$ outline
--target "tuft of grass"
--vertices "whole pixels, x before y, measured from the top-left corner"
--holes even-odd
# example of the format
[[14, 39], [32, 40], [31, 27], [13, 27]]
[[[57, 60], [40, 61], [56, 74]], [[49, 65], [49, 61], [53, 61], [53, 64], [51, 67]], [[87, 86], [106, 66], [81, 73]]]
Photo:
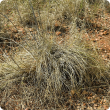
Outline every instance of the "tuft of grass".
[[[8, 96], [12, 95], [10, 89], [17, 86], [22, 92], [19, 92], [18, 96], [20, 100], [24, 101], [29, 102], [33, 100], [34, 103], [32, 107], [33, 109], [36, 104], [39, 109], [48, 109], [57, 107], [62, 108], [64, 102], [67, 102], [68, 96], [72, 96], [71, 91], [74, 90], [76, 94], [80, 90], [84, 88], [102, 85], [107, 85], [108, 87], [109, 81], [109, 71], [102, 59], [99, 57], [98, 53], [95, 48], [91, 49], [86, 42], [83, 41], [81, 33], [78, 32], [77, 27], [79, 26], [76, 24], [81, 22], [81, 28], [85, 28], [85, 21], [82, 21], [82, 19], [86, 20], [87, 16], [91, 18], [94, 13], [94, 11], [91, 12], [91, 16], [87, 11], [87, 8], [90, 8], [91, 1], [87, 2], [80, 0], [73, 1], [69, 0], [50, 1], [49, 0], [45, 1], [27, 0], [26, 1], [22, 0], [15, 1], [11, 0], [9, 2], [14, 4], [13, 8], [10, 13], [9, 17], [5, 16], [2, 12], [1, 17], [2, 15], [6, 21], [12, 25], [17, 29], [18, 25], [24, 28], [26, 35], [18, 33], [22, 36], [23, 35], [22, 41], [18, 42], [12, 39], [8, 38], [3, 38], [8, 40], [16, 44], [17, 44], [18, 49], [10, 51], [10, 55], [1, 49], [3, 52], [2, 56], [3, 58], [2, 62], [0, 62], [0, 90], [6, 92]], [[61, 44], [57, 44], [56, 39], [55, 30], [55, 26], [56, 20], [63, 24], [70, 26], [69, 34], [70, 38]], [[8, 18], [14, 14], [16, 17], [13, 22]], [[31, 27], [35, 29], [35, 33], [30, 32], [27, 28]], [[32, 4], [37, 3], [37, 8]], [[4, 5], [8, 5], [7, 4], [4, 0]], [[51, 30], [52, 34], [47, 33]], [[96, 6], [92, 4], [91, 7]], [[48, 30], [49, 25], [51, 29]], [[2, 97], [5, 99], [7, 96]], [[12, 5], [10, 7], [6, 7], [10, 9]], [[5, 12], [7, 9], [3, 12]], [[16, 88], [13, 89], [16, 90]]]
[[[39, 97], [43, 104], [46, 103], [46, 106], [51, 105], [53, 103], [59, 105], [59, 100], [62, 104], [63, 103], [65, 102], [61, 100], [67, 99], [67, 97], [63, 97], [62, 94], [63, 93], [67, 94], [71, 94], [71, 90], [72, 90], [76, 91], [86, 87], [90, 87], [94, 86], [98, 83], [99, 84], [104, 84], [104, 85], [108, 83], [108, 75], [105, 65], [101, 61], [97, 55], [95, 57], [95, 52], [93, 55], [92, 49], [89, 53], [86, 49], [80, 47], [74, 46], [69, 47], [64, 46], [60, 46], [50, 42], [44, 36], [40, 42], [39, 46], [36, 45], [36, 41], [27, 41], [26, 44], [23, 44], [22, 47], [19, 52], [18, 52], [13, 56], [4, 55], [5, 60], [4, 63], [0, 63], [0, 89], [3, 90], [12, 87], [12, 85], [19, 84], [20, 88], [26, 87], [23, 85], [30, 85], [35, 88], [32, 90], [28, 88], [29, 92], [35, 91], [37, 91], [33, 94], [39, 96]], [[42, 105], [37, 98], [33, 99], [36, 100], [36, 104], [40, 103], [39, 107], [42, 107]], [[24, 93], [22, 94], [25, 94], [25, 90]], [[92, 54], [90, 54], [91, 51]], [[25, 97], [28, 98], [28, 96]]]

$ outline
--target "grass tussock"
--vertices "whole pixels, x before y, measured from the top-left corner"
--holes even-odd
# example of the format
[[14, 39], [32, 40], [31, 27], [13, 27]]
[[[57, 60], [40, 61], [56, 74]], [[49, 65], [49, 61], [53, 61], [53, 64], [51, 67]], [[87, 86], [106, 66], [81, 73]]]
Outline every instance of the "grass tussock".
[[[64, 100], [67, 100], [67, 97], [65, 97], [61, 94], [64, 93], [70, 95], [72, 90], [76, 91], [86, 87], [98, 86], [100, 84], [105, 86], [108, 82], [108, 75], [105, 65], [100, 61], [101, 60], [96, 58], [99, 56], [94, 56], [95, 54], [92, 55], [89, 53], [84, 49], [76, 46], [70, 47], [64, 47], [66, 46], [61, 47], [56, 45], [52, 43], [47, 40], [43, 40], [43, 42], [41, 41], [39, 46], [38, 49], [35, 45], [35, 42], [28, 42], [30, 46], [22, 46], [26, 48], [19, 51], [21, 52], [17, 52], [15, 56], [13, 57], [10, 56], [10, 58], [6, 55], [7, 56], [4, 55], [5, 59], [4, 63], [0, 63], [0, 78], [1, 78], [0, 82], [0, 86], [1, 90], [8, 89], [13, 85], [18, 84], [19, 84], [20, 88], [26, 87], [23, 85], [31, 86], [28, 90], [30, 94], [31, 92], [35, 95], [39, 96], [40, 99], [33, 99], [39, 103], [39, 107], [45, 106], [38, 101], [41, 100], [44, 105], [46, 102], [46, 107], [49, 103], [52, 107], [51, 103], [57, 104], [57, 107], [60, 103], [64, 103]], [[18, 95], [27, 94], [25, 94], [25, 90], [23, 92]], [[31, 96], [27, 96], [24, 98], [33, 98]], [[31, 87], [34, 87], [32, 89], [31, 91]]]
[[[95, 12], [90, 8], [96, 5], [98, 9], [98, 2], [94, 2], [94, 3], [89, 0], [86, 2], [82, 0], [70, 1], [72, 0], [64, 0], [62, 3], [62, 0], [57, 1], [31, 0], [27, 1], [21, 0], [16, 1], [10, 0], [10, 4], [14, 3], [13, 7], [7, 7], [8, 9], [12, 8], [10, 12], [9, 11], [10, 16], [9, 17], [3, 16], [6, 10], [0, 15], [4, 17], [3, 23], [7, 22], [8, 25], [14, 25], [17, 30], [16, 25], [23, 26], [26, 33], [20, 42], [6, 38], [18, 45], [16, 51], [11, 50], [11, 54], [9, 56], [4, 50], [2, 55], [3, 59], [0, 64], [0, 90], [5, 91], [8, 95], [12, 95], [10, 88], [13, 90], [13, 87], [19, 87], [19, 100], [30, 102], [28, 101], [34, 100], [34, 104], [33, 109], [36, 104], [40, 109], [48, 109], [52, 107], [52, 105], [54, 109], [56, 106], [60, 108], [67, 99], [66, 95], [71, 97], [71, 92], [72, 90], [76, 91], [76, 95], [78, 90], [89, 87], [103, 85], [108, 85], [109, 79], [108, 69], [103, 61], [99, 56], [95, 48], [91, 49], [82, 39], [81, 33], [78, 33], [77, 28], [78, 26], [84, 29], [86, 24], [85, 21], [87, 17], [92, 18]], [[56, 20], [63, 24], [67, 25], [71, 27], [70, 31], [70, 38], [61, 44], [56, 43], [55, 26]], [[36, 34], [33, 34], [29, 31], [27, 31], [27, 27], [31, 27], [36, 29]], [[13, 22], [8, 18], [14, 14], [16, 17]], [[87, 11], [88, 9], [92, 10], [92, 16]], [[51, 30], [53, 32], [51, 35], [47, 32]], [[4, 1], [3, 3], [6, 7], [7, 2]], [[30, 36], [33, 39], [29, 40]], [[33, 4], [36, 3], [37, 7]], [[0, 8], [3, 9], [3, 7]], [[101, 2], [100, 5], [101, 7]]]

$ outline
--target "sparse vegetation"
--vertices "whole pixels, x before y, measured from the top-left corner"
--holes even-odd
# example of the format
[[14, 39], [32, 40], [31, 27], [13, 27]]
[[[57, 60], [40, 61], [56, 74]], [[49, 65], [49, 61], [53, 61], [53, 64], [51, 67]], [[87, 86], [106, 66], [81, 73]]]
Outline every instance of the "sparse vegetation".
[[[96, 47], [91, 47], [83, 38], [82, 31], [88, 28], [90, 29], [97, 28], [97, 23], [93, 23], [93, 19], [101, 16], [104, 10], [104, 4], [103, 0], [97, 1], [99, 0], [57, 0], [53, 1], [45, 0], [10, 0], [6, 1], [4, 0], [0, 6], [0, 22], [4, 27], [0, 27], [2, 34], [0, 35], [1, 49], [0, 47], [1, 52], [0, 71], [0, 94], [6, 94], [1, 96], [1, 106], [7, 110], [11, 108], [18, 103], [18, 109], [22, 109], [28, 106], [33, 110], [36, 109], [58, 109], [74, 109], [75, 107], [73, 106], [66, 108], [66, 105], [70, 99], [70, 97], [74, 100], [78, 99], [81, 100], [85, 100], [81, 95], [84, 89], [91, 88], [95, 86], [108, 87], [110, 82], [109, 69], [109, 65], [108, 67], [100, 56]], [[10, 101], [10, 106], [7, 107], [5, 103], [8, 101]], [[7, 32], [8, 33], [12, 33], [9, 37], [5, 36]], [[103, 8], [102, 9], [99, 14], [99, 8]], [[80, 29], [80, 32], [77, 30]]]

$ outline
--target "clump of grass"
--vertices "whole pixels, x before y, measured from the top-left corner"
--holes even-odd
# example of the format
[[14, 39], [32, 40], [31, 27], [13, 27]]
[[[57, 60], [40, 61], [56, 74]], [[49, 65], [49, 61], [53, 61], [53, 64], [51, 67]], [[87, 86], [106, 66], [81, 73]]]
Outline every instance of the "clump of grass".
[[[107, 74], [105, 69], [106, 69], [100, 60], [96, 56], [92, 55], [89, 53], [84, 49], [80, 47], [74, 46], [71, 47], [59, 46], [49, 41], [44, 37], [40, 42], [39, 46], [36, 45], [36, 41], [32, 42], [33, 41], [27, 41], [23, 46], [24, 49], [22, 49], [13, 56], [8, 56], [4, 54], [5, 59], [4, 63], [0, 63], [0, 86], [1, 90], [3, 90], [10, 87], [15, 84], [19, 84], [19, 85], [22, 89], [22, 85], [24, 88], [24, 84], [33, 86], [34, 90], [29, 89], [29, 92], [35, 91], [37, 91], [33, 94], [38, 95], [43, 104], [46, 103], [46, 106], [53, 103], [59, 105], [59, 100], [62, 104], [64, 102], [60, 100], [63, 100], [67, 98], [65, 96], [65, 98], [60, 94], [65, 93], [71, 94], [71, 90], [77, 91], [78, 90], [85, 87], [91, 87], [95, 85], [96, 85], [96, 83], [106, 84], [108, 80], [109, 79], [105, 77]], [[40, 103], [39, 107], [41, 107], [41, 103], [40, 102], [36, 103], [36, 104]], [[38, 98], [34, 100], [38, 101]]]
[[[11, 50], [11, 54], [9, 55], [5, 52], [3, 52], [3, 56], [4, 60], [0, 64], [0, 89], [8, 94], [8, 96], [12, 93], [8, 91], [11, 88], [18, 86], [22, 92], [19, 92], [19, 98], [23, 101], [30, 102], [28, 101], [34, 100], [34, 105], [32, 108], [37, 105], [41, 109], [45, 109], [57, 106], [60, 108], [67, 99], [66, 95], [71, 96], [71, 90], [77, 91], [83, 88], [87, 87], [91, 87], [97, 84], [107, 85], [109, 81], [109, 76], [108, 71], [104, 63], [98, 55], [95, 49], [94, 50], [89, 47], [87, 48], [86, 44], [83, 42], [81, 34], [77, 32], [76, 25], [76, 19], [80, 16], [84, 15], [86, 11], [85, 10], [85, 2], [80, 0], [80, 4], [76, 3], [79, 1], [73, 2], [64, 0], [64, 2], [60, 1], [54, 1], [49, 4], [51, 2], [46, 2], [49, 7], [39, 8], [41, 9], [37, 16], [34, 14], [39, 10], [33, 10], [33, 6], [32, 6], [31, 2], [24, 2], [23, 0], [24, 5], [28, 4], [27, 7], [21, 7], [20, 9], [24, 8], [20, 14], [18, 10], [20, 6], [16, 7], [22, 25], [22, 22], [27, 26], [29, 22], [31, 22], [31, 26], [36, 25], [36, 34], [33, 34], [26, 31], [28, 33], [23, 37], [23, 41], [19, 43], [13, 40], [9, 39], [12, 43], [13, 42], [18, 45], [18, 49], [15, 51]], [[48, 34], [47, 31], [48, 31], [47, 26], [50, 26], [54, 28], [54, 24], [57, 19], [62, 23], [64, 23], [71, 26], [70, 35], [70, 39], [64, 42], [63, 44], [59, 45], [55, 42], [56, 36], [53, 34]], [[23, 13], [29, 8], [28, 6], [30, 6], [28, 13]], [[80, 13], [76, 15], [74, 12], [77, 12], [78, 8]], [[50, 8], [52, 5], [57, 10]], [[43, 5], [43, 1], [37, 1]], [[76, 9], [75, 9], [71, 7], [76, 6]], [[31, 40], [27, 39], [32, 36]], [[75, 20], [72, 19], [76, 16]], [[18, 1], [19, 4], [22, 1]], [[40, 22], [38, 25], [38, 21]]]

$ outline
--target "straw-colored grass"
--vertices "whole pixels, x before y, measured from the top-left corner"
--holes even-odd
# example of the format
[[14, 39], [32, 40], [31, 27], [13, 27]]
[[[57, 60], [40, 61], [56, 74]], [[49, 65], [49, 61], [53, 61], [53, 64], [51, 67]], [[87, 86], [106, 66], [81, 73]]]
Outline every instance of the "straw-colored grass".
[[[28, 102], [34, 99], [33, 110], [36, 104], [40, 109], [49, 109], [53, 106], [54, 109], [57, 105], [60, 109], [60, 106], [69, 98], [65, 95], [72, 96], [71, 92], [73, 89], [76, 93], [83, 88], [90, 87], [98, 85], [109, 85], [109, 74], [108, 69], [103, 61], [99, 56], [95, 48], [92, 49], [83, 41], [81, 33], [78, 33], [77, 28], [78, 27], [77, 23], [80, 23], [81, 19], [94, 16], [94, 14], [90, 15], [87, 12], [88, 8], [90, 8], [89, 2], [87, 2], [80, 0], [73, 1], [69, 0], [50, 1], [48, 0], [46, 2], [33, 0], [32, 3], [27, 1], [19, 0], [16, 2], [10, 0], [10, 6], [12, 1], [17, 10], [12, 9], [10, 15], [15, 14], [16, 18], [10, 23], [9, 19], [1, 14], [4, 18], [4, 20], [8, 19], [7, 23], [13, 24], [17, 24], [17, 23], [25, 29], [27, 34], [23, 37], [23, 41], [19, 43], [11, 39], [5, 38], [17, 44], [19, 49], [15, 51], [10, 52], [14, 54], [7, 55], [7, 53], [3, 52], [3, 60], [0, 64], [0, 89], [10, 95], [11, 93], [10, 87], [11, 88], [18, 86], [22, 92], [19, 92], [19, 99]], [[70, 39], [59, 45], [56, 41], [56, 37], [54, 33], [55, 32], [54, 27], [57, 20], [62, 24], [67, 25], [71, 27], [70, 32]], [[36, 35], [30, 33], [26, 30], [26, 27], [32, 27], [36, 28]], [[37, 4], [37, 8], [31, 5], [35, 3], [40, 3], [43, 7]], [[48, 34], [48, 29], [49, 25], [53, 34]], [[83, 23], [79, 26], [84, 29], [85, 21], [81, 21]], [[8, 96], [3, 96], [4, 100]], [[32, 40], [27, 39], [31, 36]], [[6, 21], [2, 21], [2, 23], [4, 22]], [[20, 100], [15, 100], [18, 101]]]
[[[91, 53], [84, 49], [80, 47], [74, 46], [69, 47], [63, 46], [59, 46], [50, 42], [47, 40], [42, 39], [40, 42], [39, 47], [37, 47], [36, 42], [31, 42], [33, 41], [26, 42], [29, 44], [28, 46], [24, 45], [23, 46], [24, 49], [22, 49], [13, 56], [8, 57], [8, 56], [4, 54], [5, 62], [0, 64], [0, 86], [1, 90], [7, 89], [14, 86], [15, 84], [19, 84], [20, 88], [25, 87], [24, 84], [33, 86], [33, 90], [32, 90], [28, 88], [29, 92], [35, 91], [37, 92], [33, 93], [35, 95], [40, 96], [39, 97], [43, 104], [46, 103], [46, 107], [49, 103], [50, 105], [53, 103], [59, 105], [59, 101], [66, 99], [68, 98], [66, 97], [64, 98], [61, 94], [63, 93], [68, 94], [66, 93], [71, 94], [71, 90], [77, 91], [81, 89], [86, 87], [90, 87], [94, 86], [98, 84], [102, 84], [107, 85], [108, 83], [108, 75], [106, 66], [101, 61], [97, 55], [95, 57], [95, 53]], [[42, 107], [41, 104], [36, 97], [34, 100], [38, 101], [36, 104], [40, 103], [39, 108], [40, 107]], [[26, 96], [27, 99], [33, 97], [29, 96]], [[20, 95], [25, 94], [25, 90], [24, 92]], [[48, 100], [48, 103], [45, 102]]]

